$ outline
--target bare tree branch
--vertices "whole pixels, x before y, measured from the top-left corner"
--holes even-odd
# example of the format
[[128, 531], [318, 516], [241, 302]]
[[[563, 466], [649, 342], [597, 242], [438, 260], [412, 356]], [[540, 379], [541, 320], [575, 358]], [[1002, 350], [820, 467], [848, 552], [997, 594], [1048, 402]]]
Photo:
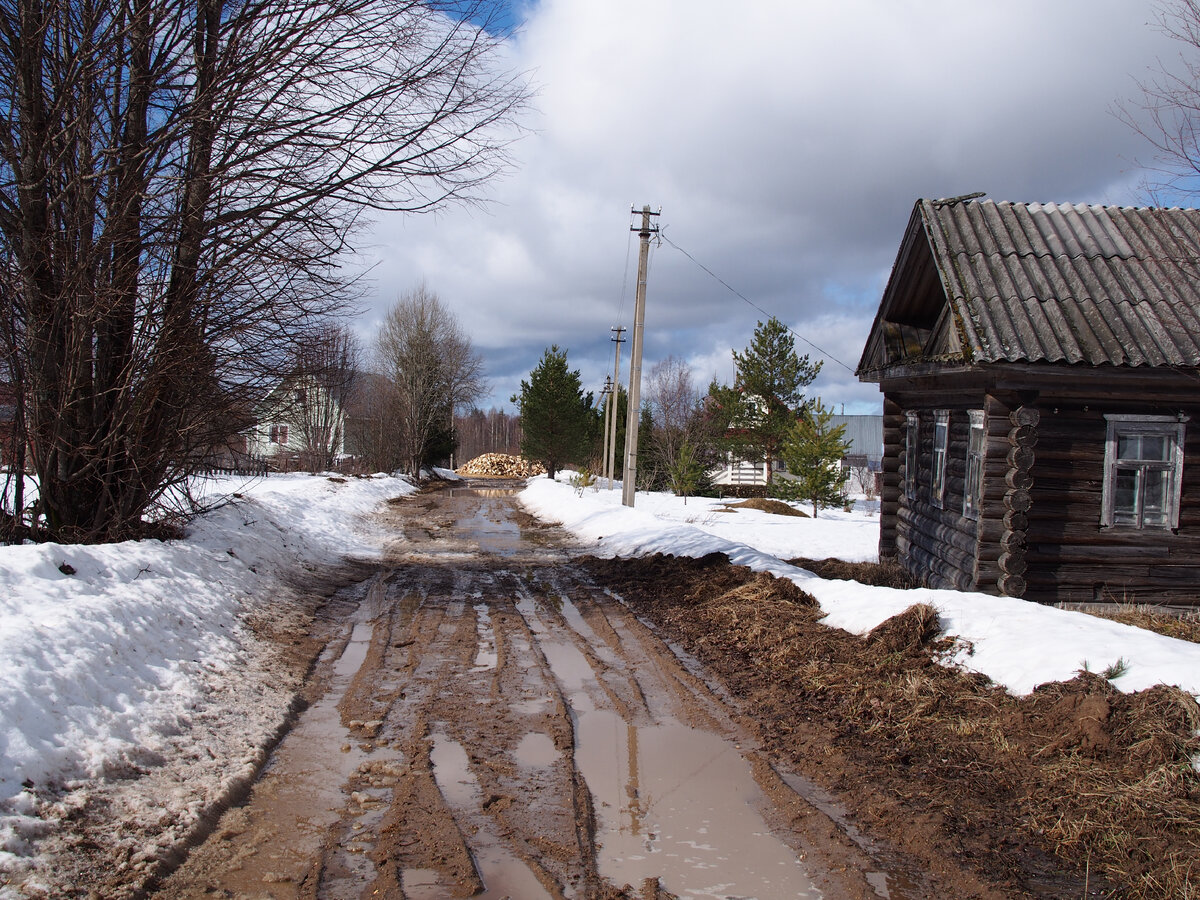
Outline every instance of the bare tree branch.
[[400, 299], [387, 314], [377, 336], [375, 349], [378, 369], [393, 387], [393, 407], [385, 412], [388, 432], [397, 448], [401, 467], [414, 476], [441, 454], [439, 444], [452, 443], [453, 418], [455, 410], [476, 401], [485, 391], [481, 358], [477, 355], [455, 318], [428, 287], [422, 284]]
[[338, 265], [369, 210], [425, 211], [452, 201], [477, 202], [484, 184], [503, 169], [526, 88], [497, 65], [498, 38], [475, 25], [491, 6], [481, 0], [190, 0], [0, 0], [0, 289], [15, 326], [3, 335], [8, 366], [23, 377], [19, 399], [30, 458], [40, 483], [40, 528], [58, 541], [110, 539], [139, 533], [144, 515], [225, 439], [294, 359], [296, 341], [346, 311], [354, 296]]

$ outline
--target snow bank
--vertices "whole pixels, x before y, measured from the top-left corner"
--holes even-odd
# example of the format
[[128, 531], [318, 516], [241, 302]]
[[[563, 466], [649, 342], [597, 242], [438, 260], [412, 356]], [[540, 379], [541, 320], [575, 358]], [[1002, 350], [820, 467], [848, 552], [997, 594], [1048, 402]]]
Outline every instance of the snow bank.
[[348, 525], [387, 498], [415, 491], [410, 481], [381, 476], [358, 480], [285, 474], [260, 480], [220, 479], [204, 484], [207, 493], [235, 495], [232, 501], [197, 520], [184, 541], [142, 541], [93, 546], [33, 545], [0, 547], [0, 869], [30, 851], [29, 840], [43, 831], [35, 798], [37, 788], [127, 772], [155, 763], [204, 706], [206, 696], [256, 639], [242, 626], [241, 617], [276, 592], [279, 578], [301, 565], [334, 563], [344, 555], [373, 555], [382, 543], [365, 522]]
[[816, 598], [826, 613], [825, 624], [861, 634], [917, 602], [930, 603], [938, 609], [945, 633], [959, 639], [959, 650], [950, 662], [983, 674], [1020, 696], [1042, 683], [1069, 679], [1085, 666], [1097, 673], [1122, 658], [1128, 671], [1112, 683], [1123, 691], [1141, 690], [1159, 683], [1173, 684], [1200, 698], [1200, 646], [1080, 613], [1009, 598], [953, 591], [901, 590], [822, 579], [782, 561], [787, 558], [839, 558], [849, 561], [874, 560], [877, 554], [878, 519], [859, 511], [850, 513], [822, 511], [818, 519], [800, 519], [744, 509], [731, 513], [718, 512], [720, 501], [691, 498], [687, 502], [665, 493], [638, 493], [633, 509], [620, 505], [620, 490], [588, 489], [583, 492], [543, 477], [533, 479], [519, 497], [535, 516], [562, 524], [600, 556], [631, 557], [656, 553], [698, 557], [714, 551], [726, 553], [734, 563], [790, 579]]

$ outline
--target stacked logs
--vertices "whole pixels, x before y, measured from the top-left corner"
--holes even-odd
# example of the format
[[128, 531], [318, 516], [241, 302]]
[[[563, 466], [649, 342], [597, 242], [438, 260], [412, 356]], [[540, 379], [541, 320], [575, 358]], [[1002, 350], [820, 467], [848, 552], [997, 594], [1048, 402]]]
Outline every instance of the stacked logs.
[[457, 469], [458, 474], [477, 476], [521, 478], [544, 474], [545, 470], [539, 463], [527, 461], [520, 457], [497, 453], [487, 453], [473, 459]]
[[1028, 514], [1032, 504], [1030, 490], [1033, 484], [1032, 470], [1040, 415], [1036, 408], [1023, 406], [1012, 411], [1009, 417], [1011, 427], [1008, 434], [1009, 449], [1007, 457], [1006, 491], [1004, 497], [1003, 534], [1001, 540], [1002, 551], [998, 563], [1002, 574], [998, 580], [998, 586], [1002, 594], [1015, 597], [1023, 596], [1026, 586], [1025, 582], [1028, 518]]

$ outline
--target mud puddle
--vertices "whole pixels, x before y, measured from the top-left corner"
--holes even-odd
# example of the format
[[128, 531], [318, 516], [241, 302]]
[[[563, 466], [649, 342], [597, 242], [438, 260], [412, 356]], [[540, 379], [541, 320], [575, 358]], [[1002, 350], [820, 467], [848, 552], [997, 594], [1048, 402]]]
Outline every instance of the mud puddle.
[[[528, 867], [513, 857], [488, 819], [473, 816], [472, 850], [476, 869], [484, 886], [483, 892], [475, 895], [483, 900], [502, 900], [508, 898], [539, 900], [551, 897], [537, 880]], [[436, 782], [444, 798], [458, 814], [470, 816], [483, 802], [480, 785], [471, 768], [467, 754], [462, 745], [439, 732], [433, 735], [433, 749], [430, 754]], [[415, 881], [409, 893], [412, 900], [435, 900], [445, 895], [427, 884], [424, 891], [417, 891]]]
[[595, 711], [579, 715], [577, 762], [597, 803], [601, 872], [616, 881], [637, 882], [656, 875], [669, 890], [690, 897], [724, 899], [731, 897], [821, 897], [793, 851], [771, 833], [758, 808], [767, 801], [740, 754], [719, 736], [675, 722], [645, 727], [633, 726], [611, 713]]
[[330, 642], [319, 661], [317, 671], [329, 672], [324, 694], [301, 714], [264, 769], [247, 805], [226, 817], [219, 838], [237, 847], [220, 877], [209, 876], [208, 891], [230, 891], [236, 896], [295, 898], [297, 886], [305, 880], [330, 828], [338, 822], [350, 798], [346, 788], [353, 774], [369, 763], [398, 761], [401, 755], [390, 747], [361, 744], [354, 741], [350, 730], [343, 723], [339, 707], [365, 660], [375, 632], [375, 621], [367, 618], [378, 610], [384, 573], [344, 593], [363, 594], [345, 641]]
[[[566, 696], [575, 726], [574, 760], [590, 791], [595, 809], [599, 872], [616, 883], [638, 883], [656, 876], [666, 889], [681, 896], [716, 899], [761, 897], [813, 898], [822, 896], [792, 849], [772, 834], [759, 809], [767, 802], [739, 748], [723, 736], [688, 724], [671, 715], [660, 715], [650, 722], [635, 721], [649, 716], [606, 708], [610, 689], [600, 683], [589, 655], [574, 644], [556, 638], [538, 616], [533, 598], [524, 598], [516, 605], [540, 640], [540, 646]], [[554, 605], [572, 631], [594, 652], [604, 646], [573, 601], [558, 596]], [[637, 691], [661, 702], [669, 691], [650, 671], [638, 676]], [[613, 654], [602, 652], [595, 655], [602, 664]]]

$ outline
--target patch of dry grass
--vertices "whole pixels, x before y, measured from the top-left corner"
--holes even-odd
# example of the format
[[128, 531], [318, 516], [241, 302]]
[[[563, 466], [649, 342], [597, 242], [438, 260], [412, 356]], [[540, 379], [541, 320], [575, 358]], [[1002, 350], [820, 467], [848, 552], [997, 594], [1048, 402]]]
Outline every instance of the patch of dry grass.
[[1121, 603], [1110, 610], [1091, 608], [1084, 610], [1093, 615], [1137, 627], [1170, 637], [1200, 644], [1200, 614], [1194, 613], [1173, 614], [1154, 607]]
[[778, 515], [809, 518], [807, 514], [790, 506], [782, 501], [764, 498], [751, 498], [738, 503], [724, 505], [728, 509], [748, 508]]
[[890, 587], [902, 589], [908, 589], [920, 587], [918, 580], [895, 561], [877, 562], [848, 562], [834, 558], [819, 560], [802, 557], [788, 560], [788, 563], [807, 570], [821, 578], [833, 580], [851, 580], [866, 585]]

